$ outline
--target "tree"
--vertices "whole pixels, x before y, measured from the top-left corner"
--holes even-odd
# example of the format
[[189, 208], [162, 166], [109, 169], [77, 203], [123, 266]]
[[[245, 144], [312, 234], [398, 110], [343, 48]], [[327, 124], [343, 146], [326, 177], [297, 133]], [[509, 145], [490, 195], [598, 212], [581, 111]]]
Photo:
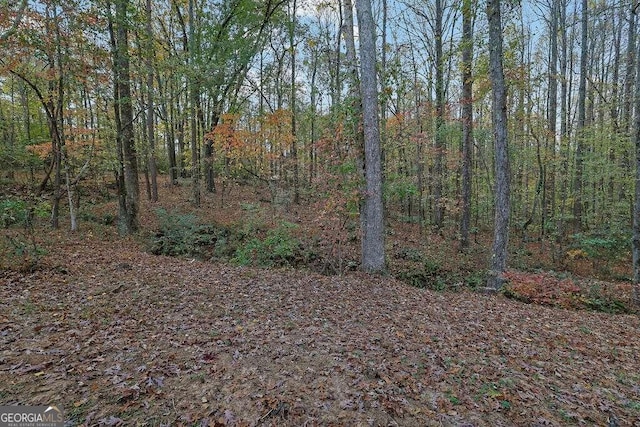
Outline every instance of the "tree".
[[200, 162], [198, 136], [198, 122], [200, 95], [200, 85], [195, 71], [196, 51], [199, 46], [196, 40], [196, 23], [195, 0], [189, 0], [188, 4], [189, 26], [189, 41], [188, 45], [189, 61], [191, 68], [191, 75], [188, 82], [189, 86], [190, 127], [192, 174], [192, 202], [195, 207], [200, 207], [201, 201], [201, 194], [199, 181], [200, 175]]
[[443, 224], [444, 218], [443, 189], [444, 171], [445, 139], [444, 131], [445, 119], [445, 94], [444, 71], [443, 42], [443, 7], [442, 0], [435, 0], [435, 21], [433, 30], [435, 41], [435, 97], [436, 115], [435, 140], [434, 191], [434, 212], [433, 219], [435, 227], [440, 230]]
[[[28, 4], [28, 0], [21, 0], [15, 13], [14, 18], [11, 22], [9, 28], [4, 29], [0, 34], [0, 43], [3, 43], [11, 37], [17, 30], [22, 20], [26, 10]], [[4, 7], [5, 0], [3, 0], [0, 4]]]
[[[0, 64], [6, 66], [9, 73], [19, 78], [26, 83], [37, 96], [45, 113], [51, 144], [51, 165], [40, 185], [38, 193], [44, 192], [48, 182], [53, 181], [53, 191], [51, 195], [51, 227], [59, 228], [60, 203], [63, 193], [61, 189], [65, 145], [65, 109], [66, 83], [69, 77], [64, 68], [70, 67], [68, 59], [68, 46], [62, 46], [66, 39], [62, 35], [61, 23], [65, 14], [56, 2], [44, 6], [41, 14], [34, 15], [32, 21], [38, 24], [29, 26], [21, 43], [17, 43], [14, 47], [25, 55], [6, 55], [6, 58], [0, 58]], [[75, 228], [75, 214], [72, 204], [69, 205], [73, 230]], [[14, 31], [19, 22], [16, 18], [12, 27]], [[42, 44], [39, 39], [46, 39], [50, 43]], [[25, 11], [21, 8], [18, 16]], [[7, 39], [11, 32], [11, 28], [7, 33]], [[71, 187], [67, 186], [70, 195]]]
[[294, 172], [293, 184], [294, 188], [294, 203], [299, 205], [299, 185], [300, 187], [299, 176], [298, 145], [297, 137], [296, 116], [296, 101], [297, 95], [296, 72], [296, 54], [295, 33], [297, 26], [297, 21], [296, 17], [297, 9], [297, 0], [292, 0], [290, 12], [289, 39], [289, 43], [291, 59], [291, 97], [290, 101], [291, 117], [291, 125], [292, 139], [291, 150]]
[[462, 5], [463, 33], [461, 42], [462, 56], [462, 122], [463, 130], [462, 153], [462, 211], [460, 227], [460, 248], [464, 250], [469, 244], [469, 234], [471, 214], [471, 183], [473, 139], [473, 77], [472, 73], [473, 49], [473, 26], [472, 19], [473, 15], [472, 4], [472, 0], [464, 0]]
[[146, 18], [146, 24], [145, 29], [147, 40], [147, 60], [146, 64], [147, 70], [147, 106], [146, 117], [147, 135], [149, 147], [149, 169], [151, 181], [151, 201], [158, 201], [157, 171], [156, 160], [155, 118], [154, 99], [154, 34], [152, 26], [152, 4], [151, 0], [146, 0], [145, 10]]
[[582, 228], [583, 214], [583, 176], [584, 150], [586, 123], [587, 71], [588, 65], [588, 0], [582, 0], [581, 31], [580, 72], [579, 82], [577, 111], [578, 119], [577, 119], [575, 159], [574, 192], [573, 214], [574, 218], [574, 233], [580, 232]]
[[549, 183], [544, 189], [540, 235], [544, 237], [547, 219], [555, 215], [555, 169], [557, 122], [558, 70], [557, 71], [558, 57], [558, 29], [560, 10], [559, 0], [550, 0], [550, 6], [549, 29], [550, 41], [548, 87], [548, 110], [547, 114], [548, 122], [548, 130], [547, 145], [551, 151], [552, 162], [550, 166], [549, 177], [545, 180]]
[[503, 274], [506, 269], [508, 247], [510, 204], [510, 173], [508, 152], [506, 88], [503, 66], [503, 53], [502, 46], [503, 42], [500, 0], [488, 0], [486, 8], [489, 26], [490, 76], [492, 87], [492, 116], [495, 164], [495, 176], [494, 233], [487, 286], [490, 290], [497, 290], [501, 288], [504, 282]]
[[640, 44], [639, 42], [635, 60], [636, 72], [634, 102], [635, 103], [634, 128], [635, 164], [635, 193], [634, 198], [633, 221], [632, 253], [633, 271], [633, 281], [632, 302], [635, 307], [640, 309]]
[[132, 234], [138, 231], [139, 190], [137, 160], [134, 137], [134, 120], [131, 87], [128, 32], [128, 12], [129, 0], [115, 0], [115, 22], [110, 25], [113, 61], [114, 83], [114, 109], [116, 114], [117, 148], [120, 166], [119, 170], [118, 185], [120, 203], [119, 208], [119, 231], [123, 234]]
[[365, 158], [365, 183], [364, 205], [362, 211], [364, 227], [362, 231], [362, 269], [367, 272], [376, 273], [384, 271], [385, 267], [384, 236], [384, 222], [382, 194], [382, 167], [380, 145], [379, 117], [376, 60], [375, 27], [372, 13], [370, 0], [357, 0], [356, 7], [359, 27], [360, 43], [361, 71], [360, 75], [362, 100]]

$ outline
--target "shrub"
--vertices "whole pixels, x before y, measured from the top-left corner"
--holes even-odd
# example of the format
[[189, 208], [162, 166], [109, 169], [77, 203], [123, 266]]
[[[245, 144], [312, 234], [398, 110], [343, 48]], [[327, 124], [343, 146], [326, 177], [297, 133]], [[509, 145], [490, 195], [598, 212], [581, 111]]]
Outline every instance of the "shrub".
[[1, 201], [0, 202], [0, 222], [3, 228], [7, 228], [12, 225], [17, 223], [24, 222], [27, 217], [27, 213], [26, 204], [24, 201], [16, 199], [6, 199]]
[[297, 258], [302, 257], [301, 244], [299, 240], [291, 235], [291, 231], [298, 227], [297, 225], [287, 222], [283, 222], [274, 229], [268, 230], [264, 239], [255, 236], [251, 237], [242, 245], [237, 249], [232, 260], [235, 264], [242, 265], [255, 265], [268, 267], [275, 266], [294, 265]]
[[193, 256], [199, 254], [199, 237], [200, 227], [198, 224], [196, 216], [192, 214], [183, 214], [173, 211], [169, 212], [161, 208], [156, 210], [159, 220], [160, 225], [159, 230], [152, 239], [151, 246], [151, 252], [158, 255], [181, 256], [179, 255]]
[[8, 198], [6, 199], [0, 200], [0, 225], [4, 228], [8, 228], [13, 225], [18, 224], [28, 227], [32, 225], [31, 221], [32, 221], [36, 218], [45, 218], [49, 216], [51, 209], [51, 207], [49, 203], [45, 201], [37, 202], [27, 201], [15, 198]]
[[631, 247], [631, 237], [629, 231], [617, 230], [607, 230], [586, 234], [580, 233], [572, 236], [573, 244], [566, 254], [572, 258], [579, 258], [581, 257], [591, 259], [595, 268], [598, 262], [604, 262], [607, 269], [610, 263], [618, 261], [629, 254]]
[[605, 294], [599, 286], [591, 286], [588, 291], [584, 289], [570, 278], [560, 278], [548, 273], [532, 273], [509, 271], [504, 274], [508, 281], [503, 290], [505, 296], [525, 302], [566, 308], [587, 309], [612, 313], [622, 313], [629, 312], [629, 308], [621, 301], [610, 295]]
[[430, 259], [425, 259], [419, 267], [414, 267], [404, 271], [400, 272], [397, 276], [399, 279], [412, 286], [420, 288], [427, 288], [432, 290], [441, 291], [445, 290], [447, 287], [447, 275], [438, 262]]

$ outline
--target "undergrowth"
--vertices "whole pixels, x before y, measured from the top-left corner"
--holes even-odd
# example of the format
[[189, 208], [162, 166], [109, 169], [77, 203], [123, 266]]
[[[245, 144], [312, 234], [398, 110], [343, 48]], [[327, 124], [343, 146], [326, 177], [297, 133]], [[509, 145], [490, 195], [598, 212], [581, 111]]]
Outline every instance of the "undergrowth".
[[213, 224], [200, 224], [195, 214], [186, 214], [173, 211], [169, 212], [160, 208], [156, 212], [159, 220], [159, 229], [150, 239], [150, 252], [161, 255], [195, 257], [201, 259], [220, 259], [237, 265], [266, 267], [283, 266], [298, 266], [304, 264], [311, 256], [310, 251], [305, 251], [301, 242], [293, 233], [297, 225], [284, 221], [279, 223], [275, 228], [265, 229], [264, 224], [252, 221], [230, 227]]
[[51, 211], [49, 202], [34, 200], [30, 198], [8, 198], [0, 199], [0, 224], [4, 230], [4, 235], [0, 242], [0, 269], [9, 269], [26, 272], [31, 272], [38, 268], [42, 257], [46, 252], [39, 244], [36, 238], [35, 226], [37, 221], [47, 217]]
[[[161, 209], [156, 210], [159, 222], [159, 230], [150, 237], [149, 245], [151, 253], [163, 255], [193, 257], [204, 260], [220, 260], [241, 266], [305, 268], [325, 274], [341, 274], [344, 269], [338, 271], [326, 268], [334, 264], [330, 254], [324, 253], [320, 244], [312, 238], [300, 239], [298, 225], [282, 220], [278, 222], [267, 221], [254, 209], [246, 206], [242, 208], [250, 214], [245, 219], [228, 226], [211, 223], [201, 224], [196, 215]], [[613, 313], [627, 313], [631, 311], [628, 304], [613, 292], [594, 282], [587, 286], [571, 278], [549, 273], [535, 273], [519, 271], [510, 271], [505, 274], [507, 282], [503, 290], [505, 296], [525, 302], [574, 309], [585, 309]], [[472, 257], [452, 264], [445, 255], [432, 257], [419, 248], [406, 247], [396, 251], [390, 263], [390, 274], [411, 286], [439, 291], [475, 290], [485, 287], [486, 275], [483, 269], [475, 264]]]
[[535, 273], [509, 271], [504, 274], [508, 281], [503, 290], [504, 296], [528, 303], [533, 303], [564, 308], [579, 309], [586, 309], [611, 313], [628, 313], [632, 311], [628, 305], [616, 295], [606, 291], [599, 284], [592, 284], [587, 287], [569, 277], [562, 277], [549, 273]]

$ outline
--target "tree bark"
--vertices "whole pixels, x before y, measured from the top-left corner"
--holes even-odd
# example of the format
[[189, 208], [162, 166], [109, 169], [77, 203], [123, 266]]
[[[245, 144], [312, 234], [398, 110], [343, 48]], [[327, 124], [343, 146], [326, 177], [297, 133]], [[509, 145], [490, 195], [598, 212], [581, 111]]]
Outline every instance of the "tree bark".
[[194, 0], [189, 0], [189, 62], [191, 69], [192, 75], [189, 80], [190, 108], [190, 130], [192, 165], [192, 202], [194, 206], [199, 207], [201, 203], [201, 194], [199, 181], [200, 175], [199, 154], [199, 150], [197, 126], [197, 106], [199, 97], [198, 88], [198, 84], [196, 80], [195, 73], [195, 24]]
[[359, 171], [364, 173], [364, 137], [362, 131], [362, 100], [359, 86], [360, 82], [358, 74], [355, 42], [353, 8], [353, 4], [351, 0], [344, 0], [344, 27], [343, 31], [345, 42], [345, 67], [347, 72], [348, 100], [352, 111], [349, 120], [349, 136], [354, 141], [349, 145], [355, 150], [356, 156], [356, 161]]
[[635, 187], [633, 217], [632, 254], [633, 270], [633, 280], [632, 303], [636, 309], [640, 309], [640, 44], [638, 44], [638, 51], [636, 52], [635, 63], [636, 71], [634, 102], [635, 106], [634, 123], [635, 166]]
[[460, 249], [465, 250], [469, 245], [469, 237], [471, 213], [472, 165], [473, 141], [473, 77], [472, 73], [473, 59], [473, 17], [472, 0], [464, 0], [462, 5], [463, 31], [461, 43], [462, 47], [462, 124], [463, 131], [462, 152], [462, 211], [460, 229]]
[[118, 131], [122, 148], [122, 158], [124, 169], [124, 205], [125, 209], [123, 217], [119, 218], [120, 222], [120, 232], [124, 234], [132, 234], [138, 231], [139, 189], [137, 161], [137, 156], [135, 147], [133, 122], [134, 120], [132, 102], [128, 45], [127, 11], [129, 0], [115, 0], [115, 6], [117, 27], [115, 37], [114, 65], [118, 99], [116, 99], [121, 125]]
[[155, 120], [154, 99], [154, 44], [153, 40], [154, 38], [152, 26], [152, 13], [151, 0], [146, 0], [146, 18], [147, 54], [147, 93], [148, 99], [146, 121], [147, 119], [147, 135], [150, 153], [149, 154], [149, 169], [151, 189], [151, 201], [155, 202], [158, 201], [157, 171], [156, 160]]
[[435, 60], [436, 64], [435, 75], [435, 100], [436, 112], [434, 177], [434, 204], [433, 219], [435, 227], [440, 231], [442, 227], [444, 218], [444, 205], [442, 201], [443, 193], [445, 140], [444, 129], [445, 122], [444, 117], [445, 98], [444, 81], [443, 35], [443, 9], [442, 0], [435, 0], [435, 23], [434, 28]]
[[544, 179], [546, 185], [543, 191], [543, 200], [540, 236], [544, 237], [548, 218], [555, 216], [555, 184], [557, 121], [558, 71], [557, 67], [558, 61], [558, 25], [560, 9], [559, 8], [559, 0], [552, 0], [550, 3], [550, 47], [548, 77], [548, 114], [547, 119], [548, 123], [547, 150], [551, 152], [551, 161], [548, 167], [544, 168], [548, 176]]
[[623, 131], [628, 132], [631, 125], [631, 118], [633, 98], [632, 90], [635, 76], [634, 69], [636, 61], [635, 55], [636, 33], [636, 10], [637, 6], [635, 5], [636, 1], [632, 0], [630, 6], [628, 34], [626, 58], [626, 72], [623, 97], [624, 101], [623, 106], [621, 125]]
[[583, 212], [583, 173], [585, 128], [586, 124], [586, 92], [587, 78], [588, 56], [588, 0], [582, 0], [581, 35], [580, 72], [578, 95], [576, 136], [574, 188], [573, 219], [573, 229], [574, 233], [578, 233], [582, 230]]
[[492, 85], [492, 115], [495, 156], [495, 206], [494, 233], [487, 287], [492, 290], [498, 290], [504, 285], [504, 279], [503, 274], [506, 269], [508, 248], [510, 204], [510, 176], [508, 150], [506, 93], [506, 86], [503, 68], [502, 31], [500, 0], [487, 0], [487, 11], [489, 27], [490, 77]]
[[362, 240], [362, 269], [367, 272], [378, 273], [385, 271], [384, 232], [384, 222], [382, 192], [382, 165], [381, 160], [376, 61], [375, 26], [372, 13], [370, 0], [357, 0], [356, 5], [358, 20], [360, 40], [361, 74], [360, 72], [362, 102], [365, 156], [365, 178], [366, 186], [362, 214], [364, 218], [364, 224]]
[[289, 37], [291, 61], [291, 98], [290, 102], [291, 114], [291, 130], [292, 134], [291, 151], [293, 166], [293, 179], [294, 195], [293, 202], [298, 205], [300, 201], [300, 192], [298, 150], [296, 112], [296, 100], [297, 96], [296, 79], [296, 57], [295, 32], [297, 23], [296, 19], [297, 7], [297, 0], [292, 1], [291, 19]]

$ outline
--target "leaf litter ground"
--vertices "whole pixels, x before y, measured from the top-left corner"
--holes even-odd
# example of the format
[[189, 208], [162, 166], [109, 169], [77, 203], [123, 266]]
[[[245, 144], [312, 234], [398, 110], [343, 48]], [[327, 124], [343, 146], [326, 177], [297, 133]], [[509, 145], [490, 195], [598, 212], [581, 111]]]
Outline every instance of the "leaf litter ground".
[[0, 392], [2, 404], [61, 404], [75, 423], [90, 425], [142, 424], [305, 425], [549, 425], [581, 423], [603, 425], [612, 412], [624, 426], [640, 424], [639, 322], [636, 316], [618, 316], [547, 308], [464, 292], [445, 294], [416, 289], [390, 279], [354, 274], [342, 278], [288, 270], [273, 271], [220, 265], [148, 255], [130, 243], [83, 240], [68, 252], [73, 259], [65, 268], [42, 270], [28, 275], [6, 272], [2, 278]]
[[307, 425], [492, 426], [597, 425], [640, 425], [640, 323], [637, 316], [575, 311], [524, 304], [495, 295], [488, 296], [467, 292], [444, 293], [414, 288], [393, 279], [353, 273], [338, 277], [288, 269], [258, 269], [151, 255], [135, 240], [117, 238], [111, 231], [94, 234], [55, 234], [57, 243], [35, 273], [0, 272], [0, 405], [61, 405], [71, 425], [106, 425], [296, 426]]

